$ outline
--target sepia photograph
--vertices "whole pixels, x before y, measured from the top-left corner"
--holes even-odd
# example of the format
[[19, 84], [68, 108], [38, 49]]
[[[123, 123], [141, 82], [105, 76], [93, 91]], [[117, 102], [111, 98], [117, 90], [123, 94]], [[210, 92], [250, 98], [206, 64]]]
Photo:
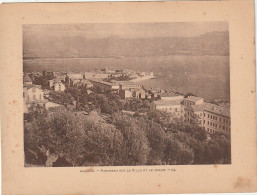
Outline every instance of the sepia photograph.
[[214, 21], [210, 22], [172, 22], [138, 23], [30, 24], [22, 24], [23, 71], [24, 167], [73, 167], [106, 166], [189, 165], [202, 165], [231, 164], [231, 140], [230, 89], [230, 65], [229, 22]]

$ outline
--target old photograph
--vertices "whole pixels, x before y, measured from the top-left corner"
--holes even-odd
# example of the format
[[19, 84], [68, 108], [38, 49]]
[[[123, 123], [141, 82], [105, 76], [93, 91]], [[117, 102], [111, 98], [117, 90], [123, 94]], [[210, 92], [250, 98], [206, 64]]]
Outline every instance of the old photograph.
[[179, 22], [133, 23], [36, 24], [22, 24], [23, 62], [23, 76], [24, 152], [24, 167], [75, 167], [98, 166], [130, 166], [153, 165], [198, 165], [231, 164], [231, 138], [230, 91], [230, 67], [229, 22]]

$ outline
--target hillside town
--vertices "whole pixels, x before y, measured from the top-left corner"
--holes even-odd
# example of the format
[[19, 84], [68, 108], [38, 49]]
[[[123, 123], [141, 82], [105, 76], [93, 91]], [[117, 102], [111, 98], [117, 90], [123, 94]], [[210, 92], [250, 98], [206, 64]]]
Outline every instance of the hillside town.
[[[24, 73], [23, 86], [24, 112], [25, 116], [34, 109], [37, 104], [50, 112], [55, 109], [61, 107], [71, 108], [75, 112], [87, 115], [91, 112], [98, 111], [97, 106], [94, 106], [92, 101], [87, 98], [80, 97], [74, 94], [83, 92], [86, 96], [97, 93], [104, 94], [112, 94], [122, 102], [124, 106], [118, 106], [117, 110], [132, 115], [136, 113], [141, 114], [145, 114], [147, 110], [152, 111], [156, 110], [167, 113], [171, 121], [175, 120], [197, 125], [203, 128], [208, 134], [222, 133], [225, 134], [230, 134], [230, 126], [231, 122], [229, 105], [225, 105], [217, 101], [209, 102], [205, 102], [204, 98], [196, 96], [192, 94], [181, 94], [181, 93], [158, 88], [146, 88], [137, 82], [143, 80], [155, 78], [153, 72], [144, 72], [122, 69], [111, 70], [107, 68], [99, 70], [97, 69], [87, 72], [36, 72]], [[127, 103], [133, 100], [139, 100], [146, 106], [142, 107], [126, 107]], [[68, 95], [72, 95], [67, 100], [59, 101], [64, 97], [59, 97]], [[105, 107], [100, 113], [105, 114], [111, 114], [108, 109], [104, 112]]]

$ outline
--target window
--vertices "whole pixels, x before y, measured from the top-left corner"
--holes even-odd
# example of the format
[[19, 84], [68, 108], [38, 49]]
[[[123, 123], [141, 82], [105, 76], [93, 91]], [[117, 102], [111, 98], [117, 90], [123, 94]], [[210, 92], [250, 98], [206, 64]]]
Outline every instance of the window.
[[33, 100], [36, 100], [36, 96], [37, 95], [33, 94]]
[[212, 126], [212, 122], [210, 122], [211, 127]]
[[225, 123], [225, 119], [223, 119], [223, 123]]
[[222, 129], [225, 130], [225, 126], [222, 126]]
[[39, 98], [41, 101], [42, 97], [41, 96], [43, 95], [40, 94]]

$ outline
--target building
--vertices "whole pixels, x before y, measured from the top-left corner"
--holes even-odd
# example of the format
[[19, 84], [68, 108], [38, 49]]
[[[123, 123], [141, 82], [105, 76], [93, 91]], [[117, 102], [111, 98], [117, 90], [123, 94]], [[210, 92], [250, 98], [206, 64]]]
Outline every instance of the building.
[[133, 91], [132, 91], [128, 89], [126, 90], [119, 90], [119, 95], [121, 98], [122, 99], [132, 98], [133, 96]]
[[126, 90], [131, 89], [129, 90], [141, 89], [142, 87], [142, 85], [140, 84], [134, 83], [136, 82], [128, 81], [118, 81], [115, 83], [119, 84], [120, 91], [121, 90]]
[[167, 93], [163, 93], [159, 95], [161, 100], [175, 100], [182, 101], [184, 98], [184, 96], [178, 95], [172, 92], [165, 92]]
[[207, 132], [212, 134], [213, 133], [221, 132], [222, 133], [229, 134], [231, 129], [230, 128], [231, 122], [230, 115], [230, 111], [228, 108], [209, 103], [204, 102], [201, 104], [193, 105], [189, 106], [185, 106], [184, 111], [185, 109], [185, 122], [197, 124], [203, 127]]
[[57, 82], [53, 84], [53, 87], [55, 91], [60, 91], [58, 92], [63, 91], [65, 90], [65, 85], [61, 82]]
[[188, 97], [184, 99], [184, 105], [186, 106], [195, 105], [202, 104], [204, 102], [203, 98], [194, 96], [188, 96]]
[[180, 118], [182, 117], [183, 109], [182, 105], [180, 100], [156, 100], [158, 101], [153, 101], [150, 106], [150, 109], [153, 110], [158, 110], [166, 112], [172, 114], [174, 118]]
[[74, 81], [73, 79], [71, 85], [74, 86], [78, 86], [76, 87], [83, 86], [87, 88], [89, 88], [93, 87], [93, 84], [89, 81], [85, 79], [75, 79]]
[[49, 89], [52, 89], [55, 82], [55, 80], [50, 80], [49, 79], [48, 84]]
[[95, 87], [99, 87], [103, 90], [105, 91], [114, 90], [119, 90], [119, 84], [115, 83], [106, 82], [100, 79], [88, 79], [93, 85]]
[[28, 74], [25, 74], [23, 80], [24, 86], [27, 86], [32, 85], [32, 81]]
[[44, 104], [46, 101], [44, 99], [44, 93], [42, 89], [37, 86], [33, 85], [26, 87], [23, 88], [24, 107], [24, 112], [29, 110], [27, 109], [29, 108], [33, 105], [39, 105], [44, 106]]
[[136, 89], [133, 93], [133, 97], [141, 99], [145, 99], [146, 98], [146, 94], [144, 90], [142, 89]]
[[69, 73], [66, 75], [65, 82], [70, 85], [71, 85], [72, 80], [81, 79], [83, 79], [84, 75], [80, 73]]

